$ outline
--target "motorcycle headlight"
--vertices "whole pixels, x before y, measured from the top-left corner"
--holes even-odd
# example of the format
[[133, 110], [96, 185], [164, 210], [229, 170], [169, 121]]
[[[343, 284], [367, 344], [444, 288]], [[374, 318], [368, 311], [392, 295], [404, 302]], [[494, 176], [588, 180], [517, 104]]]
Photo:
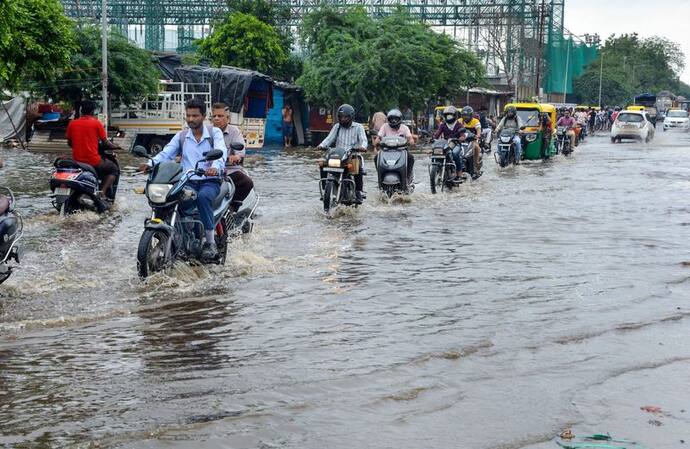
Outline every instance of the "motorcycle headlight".
[[527, 134], [526, 137], [527, 142], [533, 142], [537, 139], [537, 135], [535, 134]]
[[339, 159], [329, 159], [328, 162], [328, 166], [332, 168], [340, 168], [341, 166], [341, 160]]
[[512, 138], [511, 136], [500, 136], [501, 143], [502, 143], [506, 144], [511, 142]]
[[166, 202], [167, 196], [173, 186], [172, 184], [150, 184], [147, 188], [147, 196], [151, 202], [161, 204]]

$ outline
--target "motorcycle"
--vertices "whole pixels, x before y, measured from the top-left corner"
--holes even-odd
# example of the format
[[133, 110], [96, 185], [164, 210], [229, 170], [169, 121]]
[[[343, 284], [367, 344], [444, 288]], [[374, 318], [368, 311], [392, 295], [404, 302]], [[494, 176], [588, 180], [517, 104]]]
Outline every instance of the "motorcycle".
[[567, 133], [568, 133], [568, 129], [565, 127], [557, 127], [557, 148], [558, 152], [566, 156], [570, 155], [572, 152], [571, 142], [570, 138]]
[[[223, 155], [222, 150], [211, 150], [205, 154], [204, 159], [196, 164], [195, 168], [183, 172], [181, 164], [172, 161], [157, 163], [152, 169], [148, 177], [145, 192], [153, 214], [145, 222], [145, 228], [140, 238], [137, 253], [137, 264], [139, 276], [143, 278], [171, 267], [176, 260], [192, 261], [224, 265], [227, 254], [227, 239], [234, 226], [233, 221], [231, 203], [235, 188], [231, 181], [226, 180], [222, 181], [219, 194], [213, 202], [214, 212], [215, 237], [218, 253], [215, 259], [210, 260], [202, 258], [202, 240], [204, 229], [196, 209], [190, 212], [181, 210], [179, 203], [196, 200], [197, 191], [186, 187], [193, 175], [203, 176], [206, 169], [198, 167], [200, 163], [220, 159]], [[131, 153], [137, 156], [151, 159], [143, 146], [135, 146]]]
[[23, 220], [20, 214], [15, 211], [15, 199], [12, 191], [8, 188], [2, 188], [8, 195], [0, 195], [0, 258], [0, 285], [9, 278], [14, 268], [10, 263], [11, 260], [18, 264], [19, 262], [19, 257], [17, 244], [23, 234]]
[[409, 194], [414, 191], [414, 176], [409, 176], [407, 159], [408, 153], [408, 143], [406, 138], [402, 137], [384, 137], [379, 144], [381, 149], [376, 159], [377, 161], [376, 167], [378, 176], [378, 181], [379, 189], [383, 191], [386, 196], [390, 198], [396, 193]]
[[354, 175], [360, 172], [360, 168], [363, 164], [363, 157], [353, 149], [334, 148], [328, 150], [323, 160], [318, 162], [320, 173], [320, 180], [319, 184], [320, 196], [323, 203], [324, 212], [328, 213], [338, 205], [341, 204], [347, 206], [357, 206], [356, 197], [356, 188], [354, 180]]
[[517, 164], [515, 143], [513, 142], [514, 138], [517, 134], [517, 132], [512, 130], [503, 130], [500, 134], [497, 146], [497, 151], [494, 156], [497, 163], [503, 168], [510, 164]]
[[442, 190], [446, 189], [450, 190], [459, 185], [465, 180], [457, 179], [457, 168], [452, 155], [452, 150], [460, 142], [456, 139], [447, 140], [443, 139], [439, 139], [432, 143], [431, 163], [429, 167], [430, 187], [432, 194], [436, 194], [438, 185]]
[[105, 200], [100, 197], [101, 183], [94, 168], [88, 164], [82, 163], [66, 158], [59, 158], [54, 161], [54, 168], [49, 182], [52, 195], [52, 205], [64, 216], [82, 210], [94, 211], [100, 214], [108, 210], [111, 203], [115, 200], [120, 176], [119, 165], [116, 155], [110, 150], [101, 151], [101, 157], [115, 163], [118, 168], [118, 173], [115, 181], [107, 193]]

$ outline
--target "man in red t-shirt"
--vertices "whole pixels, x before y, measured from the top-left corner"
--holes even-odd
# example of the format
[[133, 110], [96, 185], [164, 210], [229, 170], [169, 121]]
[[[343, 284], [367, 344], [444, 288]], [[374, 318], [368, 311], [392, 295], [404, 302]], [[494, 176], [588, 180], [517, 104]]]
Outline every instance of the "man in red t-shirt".
[[115, 163], [109, 160], [101, 158], [99, 151], [99, 144], [102, 142], [111, 149], [116, 149], [117, 147], [107, 140], [106, 132], [102, 123], [93, 115], [95, 110], [95, 102], [87, 100], [81, 103], [81, 117], [70, 122], [67, 128], [66, 137], [73, 153], [72, 157], [75, 161], [91, 165], [97, 173], [98, 177], [101, 181], [101, 193], [103, 198], [106, 198], [106, 193], [110, 188], [116, 179], [118, 172], [118, 168]]

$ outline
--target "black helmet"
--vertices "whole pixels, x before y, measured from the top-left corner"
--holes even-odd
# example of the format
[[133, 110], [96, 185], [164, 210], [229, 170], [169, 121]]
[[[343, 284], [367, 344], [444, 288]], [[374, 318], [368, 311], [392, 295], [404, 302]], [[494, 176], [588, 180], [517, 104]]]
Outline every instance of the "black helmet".
[[342, 104], [338, 109], [336, 114], [339, 122], [341, 126], [348, 128], [352, 123], [354, 119], [355, 111], [351, 105], [347, 104]]
[[510, 106], [506, 108], [506, 116], [511, 117], [515, 116], [517, 114], [517, 110], [514, 106]]
[[458, 114], [457, 110], [454, 106], [450, 105], [452, 106], [447, 106], [443, 111], [443, 116], [447, 124], [452, 124], [457, 120]]
[[387, 120], [390, 127], [394, 129], [398, 129], [400, 126], [403, 117], [401, 111], [397, 109], [393, 109], [388, 112], [387, 116]]
[[472, 107], [468, 106], [467, 106], [462, 109], [462, 113], [461, 114], [462, 116], [465, 121], [470, 121], [474, 116], [474, 111]]

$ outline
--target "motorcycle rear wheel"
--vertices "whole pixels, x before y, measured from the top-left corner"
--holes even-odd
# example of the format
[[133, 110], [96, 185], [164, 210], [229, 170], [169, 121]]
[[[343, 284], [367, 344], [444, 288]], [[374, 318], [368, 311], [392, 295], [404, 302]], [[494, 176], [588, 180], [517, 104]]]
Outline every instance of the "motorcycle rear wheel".
[[220, 265], [225, 265], [226, 260], [227, 256], [228, 244], [228, 226], [224, 217], [220, 222], [222, 227], [223, 235], [221, 236], [216, 235], [216, 242], [218, 254], [216, 263]]
[[141, 236], [137, 253], [137, 267], [140, 278], [143, 279], [157, 272], [163, 271], [167, 265], [167, 258], [165, 253], [169, 236], [162, 231], [155, 229], [146, 229]]

